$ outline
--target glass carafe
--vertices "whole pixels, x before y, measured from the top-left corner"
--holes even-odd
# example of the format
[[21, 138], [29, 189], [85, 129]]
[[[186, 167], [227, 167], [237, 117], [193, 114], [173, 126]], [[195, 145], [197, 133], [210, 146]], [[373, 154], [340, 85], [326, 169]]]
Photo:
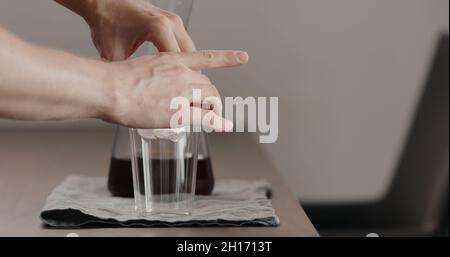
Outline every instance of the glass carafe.
[[[112, 154], [110, 165], [108, 181], [108, 189], [113, 196], [126, 197], [133, 197], [133, 191], [132, 170], [129, 134], [128, 128], [118, 126], [116, 129]], [[211, 160], [209, 152], [207, 136], [205, 133], [200, 133], [199, 140], [196, 189], [194, 193], [199, 194], [206, 195], [211, 193], [214, 186], [214, 180]], [[152, 0], [151, 3], [163, 9], [177, 13], [183, 20], [185, 25], [187, 26], [192, 7], [193, 1], [191, 0]]]

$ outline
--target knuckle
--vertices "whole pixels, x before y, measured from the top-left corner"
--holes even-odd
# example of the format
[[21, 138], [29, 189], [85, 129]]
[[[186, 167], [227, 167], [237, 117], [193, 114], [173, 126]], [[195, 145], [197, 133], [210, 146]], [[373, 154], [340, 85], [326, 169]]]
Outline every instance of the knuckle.
[[161, 35], [167, 34], [171, 29], [171, 21], [165, 16], [161, 15], [156, 17], [151, 21], [149, 29], [150, 29], [150, 34], [157, 37]]
[[206, 50], [202, 50], [204, 51], [200, 51], [199, 54], [205, 59], [209, 60], [213, 60], [215, 57], [214, 53], [212, 51]]
[[160, 58], [163, 58], [168, 56], [169, 54], [166, 52], [160, 52], [156, 53], [156, 56]]
[[185, 65], [179, 64], [174, 64], [173, 68], [172, 69], [175, 73], [179, 74], [188, 75], [189, 70]]
[[207, 84], [211, 84], [211, 81], [210, 80], [206, 75], [202, 74], [195, 73], [195, 75], [199, 77], [199, 79], [203, 82], [201, 83]]
[[142, 58], [135, 58], [137, 59], [132, 59], [121, 62], [120, 64], [124, 66], [124, 67], [128, 67], [130, 69], [134, 71], [141, 70], [142, 68], [140, 67], [146, 67], [142, 64], [144, 64], [147, 62]]
[[208, 86], [208, 90], [211, 96], [216, 96], [216, 97], [220, 96], [219, 92], [216, 86], [212, 84], [209, 84]]
[[182, 18], [178, 15], [174, 13], [171, 13], [167, 16], [171, 22], [176, 25], [180, 25], [184, 26]]
[[172, 77], [173, 80], [181, 80], [185, 79], [186, 75], [186, 68], [183, 66], [178, 64], [174, 64], [164, 63], [154, 68], [155, 74], [159, 74], [163, 76], [167, 76]]
[[156, 57], [159, 62], [165, 63], [169, 63], [173, 62], [173, 58], [171, 54], [166, 52], [160, 52], [156, 54]]
[[163, 15], [160, 15], [156, 17], [155, 22], [156, 26], [160, 28], [162, 27], [164, 28], [170, 26], [170, 22], [169, 18]]

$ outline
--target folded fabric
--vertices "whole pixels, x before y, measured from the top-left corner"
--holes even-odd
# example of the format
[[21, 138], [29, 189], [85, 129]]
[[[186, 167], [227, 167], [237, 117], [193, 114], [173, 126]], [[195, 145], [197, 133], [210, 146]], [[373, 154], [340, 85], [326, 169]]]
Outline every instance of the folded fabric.
[[93, 177], [72, 175], [68, 177], [58, 186], [54, 189], [48, 197], [41, 213], [41, 218], [45, 224], [54, 227], [77, 227], [89, 225], [136, 226], [277, 226], [279, 221], [268, 197], [270, 190], [269, 184], [263, 180], [217, 180], [213, 193], [208, 196], [196, 196], [194, 203], [194, 210], [192, 215], [171, 217], [156, 215], [148, 215], [144, 217], [137, 215], [134, 209], [134, 200], [129, 198], [112, 197], [106, 189], [106, 177]]

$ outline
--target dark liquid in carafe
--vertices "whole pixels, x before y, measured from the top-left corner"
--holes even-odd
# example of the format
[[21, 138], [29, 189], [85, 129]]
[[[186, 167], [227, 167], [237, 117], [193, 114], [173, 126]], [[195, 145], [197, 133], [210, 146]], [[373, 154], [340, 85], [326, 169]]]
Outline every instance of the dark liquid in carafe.
[[[132, 168], [131, 160], [125, 159], [112, 158], [111, 161], [108, 182], [108, 189], [113, 196], [122, 197], [133, 197], [134, 195], [133, 191]], [[166, 184], [163, 188], [165, 189], [165, 192], [162, 191], [161, 183], [157, 181], [170, 181], [169, 177], [176, 176], [176, 160], [170, 159], [163, 160], [159, 159], [151, 159], [152, 173], [153, 182], [152, 185], [152, 190], [155, 195], [159, 192], [166, 194], [175, 192], [175, 185]], [[204, 158], [199, 156], [197, 167], [197, 177], [195, 193], [201, 195], [206, 195], [211, 194], [214, 186], [214, 180], [210, 158]], [[143, 172], [142, 159], [138, 159], [139, 170]], [[160, 167], [164, 167], [165, 172], [162, 175]], [[192, 159], [185, 159], [186, 164]], [[139, 181], [141, 184], [141, 188], [143, 188], [143, 181]]]

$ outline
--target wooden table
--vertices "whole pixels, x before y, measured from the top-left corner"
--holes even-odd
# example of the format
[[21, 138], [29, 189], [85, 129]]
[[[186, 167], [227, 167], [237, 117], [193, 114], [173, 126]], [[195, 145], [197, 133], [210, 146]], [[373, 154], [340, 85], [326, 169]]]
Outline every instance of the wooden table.
[[318, 234], [294, 196], [260, 151], [256, 143], [246, 134], [218, 134], [210, 136], [210, 140], [214, 171], [217, 178], [241, 178], [250, 179], [265, 178], [271, 183], [273, 190], [273, 196], [272, 203], [281, 222], [279, 227], [228, 227], [222, 228], [216, 227], [198, 228], [94, 228], [72, 229], [53, 229], [43, 226], [39, 216], [47, 195], [69, 174], [100, 175], [107, 175], [113, 139], [113, 129], [105, 129], [51, 130], [47, 129], [35, 130], [27, 129], [14, 131], [0, 130], [0, 236], [65, 236], [69, 233], [76, 233], [80, 236], [317, 236]]

